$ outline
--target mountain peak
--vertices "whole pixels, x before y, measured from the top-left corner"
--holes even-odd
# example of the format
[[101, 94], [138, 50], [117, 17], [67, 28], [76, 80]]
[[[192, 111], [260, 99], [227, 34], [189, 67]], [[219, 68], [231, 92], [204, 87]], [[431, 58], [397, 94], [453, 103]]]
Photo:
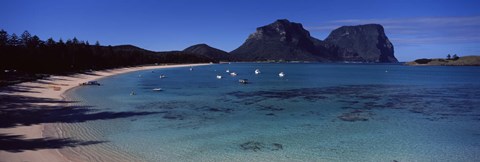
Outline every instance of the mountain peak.
[[366, 25], [347, 26], [343, 26], [339, 28], [332, 31], [325, 41], [331, 44], [333, 44], [341, 49], [337, 52], [347, 60], [350, 61], [375, 62], [398, 62], [394, 55], [394, 51], [393, 44], [389, 40], [385, 33], [382, 25], [378, 24], [364, 24]]
[[292, 60], [315, 61], [347, 61], [370, 62], [398, 62], [393, 54], [393, 46], [385, 34], [383, 26], [376, 24], [369, 24], [353, 26], [344, 26], [334, 30], [324, 42], [312, 37], [308, 31], [304, 29], [302, 24], [293, 22], [286, 19], [278, 19], [272, 23], [264, 26], [258, 27], [255, 32], [251, 34], [241, 46], [231, 52], [232, 56], [238, 60], [247, 61], [274, 60]]
[[287, 24], [292, 23], [287, 19], [278, 19], [273, 23], [282, 24]]
[[256, 32], [250, 35], [248, 39], [255, 39], [259, 40], [266, 39], [281, 40], [279, 41], [286, 42], [297, 41], [300, 39], [304, 39], [310, 37], [310, 33], [306, 30], [304, 29], [302, 24], [298, 23], [292, 22], [286, 19], [279, 19], [274, 22], [270, 24], [260, 27], [257, 28]]
[[202, 43], [203, 44], [197, 44], [189, 47], [183, 50], [184, 52], [191, 53], [197, 55], [203, 56], [217, 61], [223, 61], [228, 60], [229, 56], [230, 55], [226, 52], [210, 46], [206, 44]]
[[285, 60], [314, 60], [319, 59], [308, 55], [320, 53], [315, 46], [318, 40], [311, 37], [309, 32], [303, 28], [303, 24], [292, 22], [286, 19], [279, 19], [270, 24], [256, 28], [256, 31], [249, 36], [243, 45], [231, 52], [233, 54], [237, 54], [240, 59], [249, 60], [267, 60], [271, 59], [276, 60], [280, 59]]
[[194, 48], [192, 47], [199, 48], [201, 47], [202, 49], [203, 47], [210, 48], [214, 48], [204, 43], [199, 43], [201, 44], [196, 44], [189, 47], [187, 48]]

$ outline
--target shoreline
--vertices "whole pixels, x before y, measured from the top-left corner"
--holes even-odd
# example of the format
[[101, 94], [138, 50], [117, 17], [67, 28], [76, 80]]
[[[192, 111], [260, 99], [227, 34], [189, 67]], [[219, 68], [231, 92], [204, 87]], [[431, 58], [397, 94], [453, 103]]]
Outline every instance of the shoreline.
[[[43, 106], [55, 106], [60, 107], [65, 106], [65, 102], [64, 94], [68, 91], [79, 86], [79, 84], [85, 82], [136, 71], [169, 68], [187, 67], [209, 65], [208, 63], [201, 63], [199, 64], [186, 64], [164, 65], [144, 66], [121, 68], [97, 71], [87, 74], [76, 74], [68, 76], [51, 76], [47, 78], [29, 82], [25, 82], [1, 88], [0, 95], [6, 98], [5, 103], [10, 103], [0, 108], [4, 109], [17, 109], [26, 110], [45, 107]], [[7, 161], [11, 162], [22, 161], [32, 161], [33, 158], [36, 161], [46, 161], [50, 162], [63, 161], [72, 161], [67, 156], [60, 153], [60, 148], [50, 148], [40, 147], [36, 148], [32, 146], [25, 147], [15, 150], [0, 150], [0, 162]], [[19, 122], [9, 127], [0, 127], [0, 137], [9, 137], [4, 140], [8, 142], [17, 140], [18, 141], [23, 142], [27, 141], [50, 140], [49, 137], [44, 137], [44, 132], [46, 124], [56, 124], [54, 123], [29, 123], [25, 125]], [[45, 102], [40, 102], [22, 103], [26, 101], [19, 100], [15, 101], [17, 97], [32, 99], [37, 99]], [[15, 108], [9, 107], [10, 104], [15, 106]], [[17, 106], [17, 105], [25, 104], [22, 106]]]

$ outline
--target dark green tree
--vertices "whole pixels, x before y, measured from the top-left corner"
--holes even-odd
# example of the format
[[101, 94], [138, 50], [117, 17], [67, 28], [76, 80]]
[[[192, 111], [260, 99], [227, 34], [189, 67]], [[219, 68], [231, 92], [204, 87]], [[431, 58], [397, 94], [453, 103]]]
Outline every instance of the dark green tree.
[[37, 35], [35, 35], [30, 39], [30, 43], [29, 41], [28, 46], [31, 48], [36, 48], [40, 46], [43, 42]]
[[64, 45], [65, 44], [62, 38], [60, 38], [58, 42], [59, 45]]
[[67, 39], [66, 43], [64, 43], [68, 46], [73, 44], [73, 41], [71, 39]]
[[79, 40], [75, 37], [72, 39], [72, 44], [76, 45], [80, 44]]
[[40, 38], [25, 31], [20, 38], [13, 32], [10, 36], [5, 30], [0, 30], [0, 43], [5, 46], [0, 46], [0, 69], [15, 69], [36, 78], [38, 73], [47, 74], [68, 74], [91, 69], [98, 70], [108, 68], [112, 68], [160, 63], [183, 63], [210, 62], [213, 60], [180, 52], [153, 52], [129, 46], [101, 46], [97, 40], [93, 46], [87, 41], [79, 40], [76, 38], [70, 39], [65, 42], [60, 38], [57, 43], [52, 37], [43, 42]]
[[56, 43], [54, 39], [50, 37], [46, 42], [46, 45], [50, 47], [53, 47]]
[[0, 47], [2, 47], [7, 46], [9, 37], [8, 33], [2, 29], [1, 31], [0, 29]]
[[30, 42], [32, 37], [30, 33], [26, 30], [21, 34], [21, 44], [24, 46], [28, 46]]
[[447, 56], [447, 60], [450, 60], [451, 59], [451, 55], [449, 53]]
[[459, 58], [460, 57], [456, 55], [458, 54], [454, 54], [453, 56], [453, 60], [458, 60]]
[[18, 37], [14, 32], [10, 37], [10, 39], [8, 41], [8, 45], [13, 46], [17, 46], [21, 45], [21, 42]]

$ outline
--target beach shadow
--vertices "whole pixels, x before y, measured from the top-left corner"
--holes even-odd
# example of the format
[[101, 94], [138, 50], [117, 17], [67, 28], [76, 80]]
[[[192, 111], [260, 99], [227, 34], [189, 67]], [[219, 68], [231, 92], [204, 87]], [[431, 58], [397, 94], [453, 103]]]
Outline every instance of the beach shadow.
[[0, 92], [7, 93], [13, 93], [17, 92], [28, 93], [40, 93], [31, 89], [45, 89], [45, 87], [34, 86], [30, 86], [18, 84], [16, 85], [15, 85], [3, 87], [0, 88]]
[[[92, 108], [92, 106], [83, 106], [71, 105], [77, 101], [70, 101], [35, 97], [31, 97], [23, 95], [18, 95], [10, 93], [2, 93], [0, 96], [0, 128], [13, 128], [19, 126], [26, 126], [38, 124], [55, 123], [77, 123], [98, 120], [106, 120], [155, 114], [158, 112], [140, 112], [136, 111], [120, 112], [100, 111]], [[82, 141], [65, 138], [42, 138], [26, 139], [23, 135], [11, 134], [4, 134], [0, 133], [0, 151], [14, 152], [21, 152], [29, 150], [52, 149], [57, 149], [67, 147], [73, 147], [89, 145], [102, 143], [107, 141]], [[12, 92], [20, 92], [28, 89], [28, 87], [24, 88], [20, 88], [17, 86], [11, 86], [9, 90]]]
[[44, 98], [37, 98], [18, 95], [0, 95], [0, 120], [0, 128], [9, 128], [22, 125], [30, 125], [46, 123], [75, 123], [96, 120], [105, 120], [148, 115], [155, 114], [158, 112], [132, 112], [134, 111], [121, 112], [99, 111], [91, 108], [93, 106], [81, 106], [71, 105], [67, 104], [76, 102], [74, 101], [57, 100]]
[[106, 141], [84, 141], [74, 140], [67, 138], [56, 139], [54, 138], [41, 138], [27, 139], [22, 135], [0, 134], [0, 150], [16, 153], [25, 151], [30, 150], [30, 151], [44, 149], [58, 149], [66, 147], [73, 147], [90, 145], [102, 143]]
[[[60, 104], [70, 103], [74, 103], [78, 102], [76, 101], [56, 100], [47, 98], [34, 97], [30, 97], [21, 95], [4, 95], [0, 94], [0, 103], [2, 103], [0, 106], [0, 110], [11, 109], [28, 106], [32, 107], [37, 106], [33, 104]], [[47, 107], [49, 106], [44, 106]]]
[[46, 79], [39, 79], [35, 81], [31, 81], [34, 83], [37, 83], [45, 85], [51, 85], [53, 82], [53, 80], [45, 78]]
[[[96, 72], [81, 72], [78, 74], [81, 74], [93, 76], [99, 76], [101, 75], [94, 73]], [[71, 77], [72, 77], [72, 76], [71, 75]]]

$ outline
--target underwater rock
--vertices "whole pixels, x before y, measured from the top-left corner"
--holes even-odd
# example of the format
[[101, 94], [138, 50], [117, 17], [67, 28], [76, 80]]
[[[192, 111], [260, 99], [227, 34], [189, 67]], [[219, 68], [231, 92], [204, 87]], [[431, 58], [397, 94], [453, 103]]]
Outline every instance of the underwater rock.
[[265, 148], [264, 144], [259, 142], [251, 141], [244, 143], [239, 146], [244, 150], [250, 150], [255, 152], [259, 151], [264, 148]]
[[209, 108], [208, 111], [213, 112], [220, 112], [221, 110], [217, 108]]
[[285, 109], [281, 108], [274, 108], [276, 107], [269, 105], [271, 106], [260, 106], [262, 107], [258, 110], [269, 111], [282, 111]]
[[183, 120], [184, 118], [184, 116], [179, 114], [167, 114], [163, 116], [164, 119], [177, 120]]
[[253, 151], [255, 152], [259, 151], [266, 150], [274, 151], [283, 150], [283, 145], [278, 143], [272, 143], [268, 145], [263, 144], [265, 143], [254, 141], [249, 141], [240, 145], [240, 146], [242, 149], [243, 150]]
[[415, 108], [408, 110], [413, 113], [423, 113], [421, 114], [425, 113], [424, 110], [425, 109], [420, 108]]
[[207, 108], [206, 111], [213, 112], [217, 112], [230, 113], [234, 110], [233, 109], [227, 108], [215, 108], [209, 107], [211, 108]]
[[371, 115], [367, 113], [363, 113], [365, 112], [361, 110], [355, 110], [350, 112], [346, 113], [341, 114], [343, 115], [338, 116], [338, 118], [344, 121], [354, 122], [359, 121], [366, 121], [370, 120], [367, 118]]
[[326, 99], [329, 97], [323, 95], [326, 94], [323, 89], [317, 88], [301, 88], [299, 89], [276, 90], [270, 91], [259, 91], [249, 92], [237, 91], [229, 93], [227, 93], [227, 95], [236, 97], [237, 98], [243, 100], [242, 103], [246, 102], [250, 104], [256, 103], [267, 99], [290, 100], [301, 98], [302, 99], [311, 102], [315, 102], [319, 100]]
[[270, 149], [273, 151], [282, 150], [283, 149], [283, 145], [278, 143], [273, 143], [272, 146], [274, 148]]

